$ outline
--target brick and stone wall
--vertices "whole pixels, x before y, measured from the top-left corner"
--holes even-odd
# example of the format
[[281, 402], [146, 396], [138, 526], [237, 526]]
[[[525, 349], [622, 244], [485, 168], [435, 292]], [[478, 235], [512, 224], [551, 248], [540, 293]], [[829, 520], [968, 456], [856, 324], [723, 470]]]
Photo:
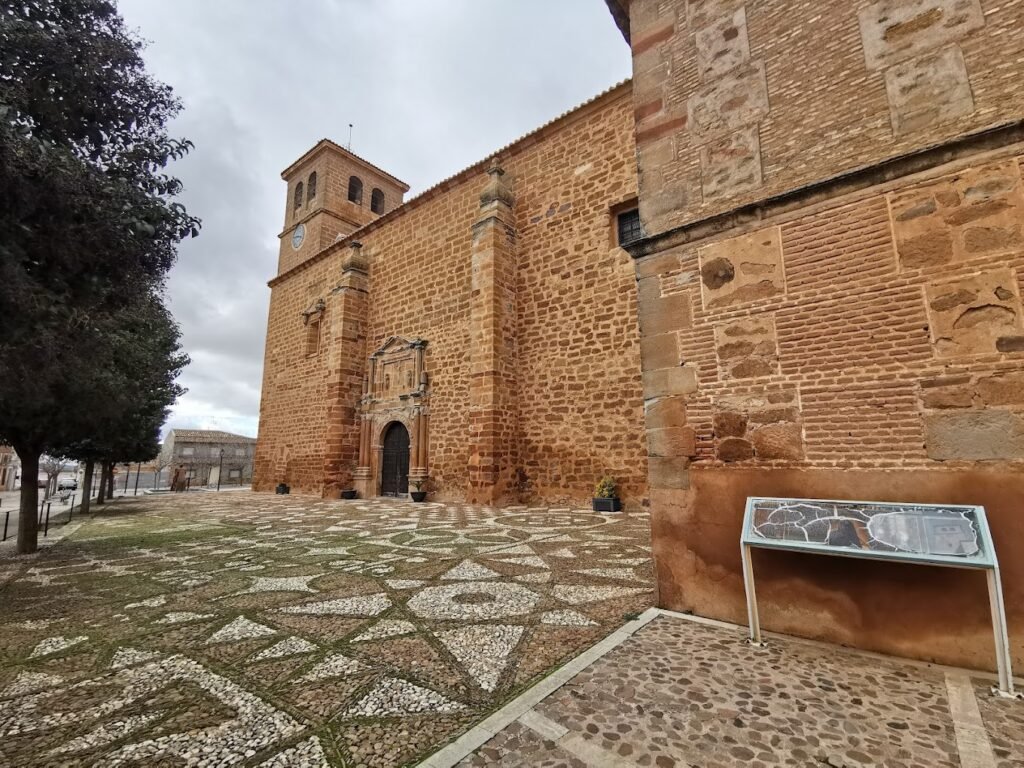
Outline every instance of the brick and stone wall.
[[[1024, 205], [1022, 200], [1024, 3], [935, 0], [832, 1], [616, 0], [629, 9], [643, 240], [630, 248], [636, 259], [654, 547], [661, 605], [743, 623], [746, 616], [738, 543], [745, 499], [753, 495], [981, 504], [987, 509], [1001, 565], [1015, 660], [1024, 663], [1024, 448]], [[984, 578], [956, 571], [757, 552], [758, 593], [768, 628], [884, 651], [988, 668], [995, 663]]]
[[[646, 501], [646, 453], [644, 444], [635, 280], [631, 258], [614, 243], [613, 209], [637, 196], [630, 85], [625, 83], [496, 154], [510, 201], [496, 203], [489, 193], [491, 161], [479, 163], [318, 253], [302, 253], [273, 280], [255, 485], [266, 491], [284, 480], [297, 492], [329, 493], [351, 482], [360, 445], [360, 410], [370, 422], [367, 451], [378, 447], [382, 429], [392, 417], [428, 434], [430, 490], [433, 498], [498, 502], [539, 500], [587, 503], [600, 475], [614, 474], [626, 504], [637, 506]], [[402, 400], [360, 399], [367, 357], [393, 337], [423, 340], [426, 381], [420, 408], [429, 423], [419, 427]], [[345, 265], [355, 238], [367, 271], [365, 281]], [[309, 354], [309, 319], [320, 322], [320, 347]], [[355, 297], [365, 290], [365, 309]]]
[[1021, 2], [994, 0], [763, 0], [630, 0], [629, 5], [642, 215], [648, 234], [652, 234], [974, 132], [1020, 118], [1019, 60], [1024, 51]]

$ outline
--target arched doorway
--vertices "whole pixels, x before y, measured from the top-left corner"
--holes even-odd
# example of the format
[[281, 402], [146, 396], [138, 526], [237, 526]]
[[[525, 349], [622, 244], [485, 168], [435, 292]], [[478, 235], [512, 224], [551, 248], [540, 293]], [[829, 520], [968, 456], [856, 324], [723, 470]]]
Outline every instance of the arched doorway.
[[406, 494], [408, 490], [408, 480], [410, 456], [410, 439], [409, 432], [401, 422], [393, 422], [387, 429], [384, 436], [381, 470], [381, 494], [385, 496], [397, 496]]

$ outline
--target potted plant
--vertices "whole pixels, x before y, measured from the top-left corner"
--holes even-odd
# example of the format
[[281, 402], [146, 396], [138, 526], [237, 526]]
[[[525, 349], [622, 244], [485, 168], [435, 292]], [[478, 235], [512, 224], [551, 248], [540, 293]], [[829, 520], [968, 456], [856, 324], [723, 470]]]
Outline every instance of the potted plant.
[[410, 478], [409, 482], [415, 489], [414, 491], [410, 491], [410, 497], [413, 502], [421, 502], [425, 501], [427, 494], [426, 490], [421, 490], [427, 481], [427, 477], [421, 478]]
[[290, 486], [283, 482], [282, 482], [277, 485], [275, 490], [276, 494], [281, 495], [286, 495], [290, 493]]
[[349, 500], [358, 498], [358, 492], [354, 489], [342, 489], [340, 492], [340, 498]]
[[606, 475], [600, 479], [595, 487], [594, 494], [592, 501], [592, 507], [594, 511], [607, 513], [620, 512], [622, 508], [621, 501], [616, 494], [616, 486], [614, 478]]

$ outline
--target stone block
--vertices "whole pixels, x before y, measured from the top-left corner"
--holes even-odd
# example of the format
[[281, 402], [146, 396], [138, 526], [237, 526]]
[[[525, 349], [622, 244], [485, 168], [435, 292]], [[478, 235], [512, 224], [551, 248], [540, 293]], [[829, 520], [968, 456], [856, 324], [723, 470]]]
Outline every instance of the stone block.
[[657, 278], [663, 275], [671, 275], [678, 271], [680, 266], [679, 255], [674, 252], [663, 252], [636, 259], [634, 265], [638, 281], [648, 278]]
[[714, 433], [717, 438], [736, 437], [742, 437], [746, 432], [748, 420], [745, 413], [734, 411], [719, 411], [714, 413], [713, 418], [713, 425]]
[[736, 437], [729, 437], [719, 441], [717, 449], [717, 455], [720, 460], [726, 462], [732, 462], [748, 460], [754, 458], [754, 446], [747, 440]]
[[799, 460], [804, 458], [804, 448], [802, 430], [800, 424], [783, 422], [764, 425], [754, 430], [749, 436], [750, 441], [753, 445], [756, 457], [763, 460]]
[[715, 326], [715, 342], [720, 374], [723, 379], [741, 379], [772, 375], [779, 372], [777, 336], [773, 314], [762, 314], [755, 317], [726, 322]]
[[648, 469], [649, 485], [651, 489], [668, 489], [685, 490], [689, 488], [689, 459], [685, 457], [652, 457], [648, 458]]
[[685, 397], [666, 397], [654, 400], [650, 400], [645, 403], [645, 422], [648, 430], [662, 428], [683, 427], [687, 422], [687, 409]]
[[640, 342], [641, 362], [642, 370], [647, 371], [680, 366], [680, 356], [677, 341], [676, 333], [667, 333], [653, 336], [642, 336]]
[[861, 10], [858, 14], [861, 36], [867, 67], [873, 70], [881, 69], [893, 63], [910, 59], [963, 38], [985, 25], [980, 0], [881, 0]]
[[926, 414], [924, 418], [925, 445], [929, 457], [938, 460], [1010, 460], [1024, 458], [1024, 416], [1004, 410], [990, 409], [983, 410], [949, 411]]
[[916, 132], [952, 121], [974, 111], [974, 103], [963, 54], [959, 47], [953, 46], [935, 54], [901, 63], [886, 71], [886, 88], [889, 101], [893, 133], [898, 136]]
[[780, 230], [777, 226], [717, 242], [699, 249], [702, 301], [706, 309], [744, 304], [784, 293], [785, 289], [785, 279]]
[[982, 404], [991, 406], [1006, 405], [1024, 405], [1024, 371], [1012, 371], [979, 378], [974, 388], [977, 395]]
[[649, 456], [666, 457], [693, 457], [696, 452], [696, 437], [694, 429], [688, 426], [653, 429], [647, 430], [648, 452]]
[[686, 12], [687, 22], [690, 30], [699, 30], [710, 25], [725, 16], [730, 16], [738, 9], [742, 8], [748, 0], [686, 0]]
[[1018, 335], [1014, 336], [1003, 336], [996, 339], [996, 348], [998, 352], [1006, 353], [1019, 352], [1024, 352], [1024, 335]]
[[746, 67], [733, 72], [694, 92], [688, 100], [688, 128], [697, 142], [720, 137], [757, 122], [769, 112], [767, 85], [763, 62], [756, 62]]
[[[761, 187], [763, 179], [759, 139], [757, 126], [753, 126], [721, 138], [714, 139], [701, 148], [701, 166], [702, 188], [705, 198], [734, 195]], [[676, 207], [683, 207], [677, 202]]]
[[1010, 160], [969, 169], [960, 173], [893, 193], [889, 199], [898, 255], [902, 268], [919, 268], [957, 262], [981, 256], [1024, 248], [1024, 185], [1016, 160]]
[[944, 387], [922, 391], [921, 401], [923, 408], [930, 409], [969, 408], [973, 403], [973, 396], [970, 388], [961, 386]]
[[666, 333], [690, 327], [692, 321], [689, 297], [685, 292], [656, 298], [644, 297], [639, 303], [639, 320], [642, 336], [652, 336]]
[[707, 81], [718, 77], [746, 63], [750, 58], [750, 54], [745, 9], [741, 7], [731, 14], [716, 19], [704, 28], [696, 30], [695, 37], [698, 73], [702, 80]]
[[940, 357], [949, 357], [990, 353], [996, 352], [998, 339], [1023, 330], [1021, 301], [1018, 292], [1016, 276], [1010, 269], [1001, 269], [965, 277], [954, 283], [930, 284], [926, 286], [927, 310], [935, 354]]
[[697, 389], [696, 369], [691, 366], [680, 366], [673, 368], [656, 370], [643, 372], [644, 398], [654, 398], [677, 395], [693, 394]]

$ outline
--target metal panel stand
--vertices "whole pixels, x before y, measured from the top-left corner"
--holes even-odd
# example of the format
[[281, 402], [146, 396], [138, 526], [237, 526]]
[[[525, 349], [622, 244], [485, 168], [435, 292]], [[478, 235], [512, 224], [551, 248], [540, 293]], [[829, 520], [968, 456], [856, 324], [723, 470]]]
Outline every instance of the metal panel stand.
[[741, 554], [748, 615], [748, 620], [750, 631], [749, 644], [760, 647], [765, 647], [761, 634], [751, 554], [751, 547], [746, 544], [741, 544]]
[[992, 692], [996, 695], [1008, 698], [1024, 698], [1022, 694], [1015, 692], [1012, 671], [1009, 647], [1009, 643], [999, 569], [997, 564], [987, 571], [987, 579], [997, 663], [999, 683], [998, 687], [993, 687]]

